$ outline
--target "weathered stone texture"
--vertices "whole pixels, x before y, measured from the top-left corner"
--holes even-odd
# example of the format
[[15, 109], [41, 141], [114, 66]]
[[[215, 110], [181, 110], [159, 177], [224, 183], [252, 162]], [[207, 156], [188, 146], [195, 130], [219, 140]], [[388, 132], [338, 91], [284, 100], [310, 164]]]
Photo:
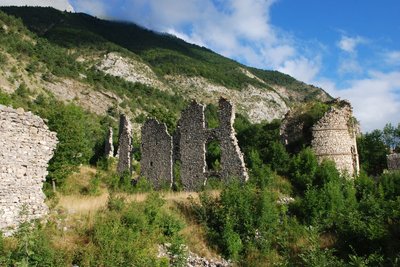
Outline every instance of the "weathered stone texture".
[[6, 234], [10, 234], [22, 221], [27, 220], [38, 219], [47, 214], [48, 209], [44, 202], [45, 196], [42, 190], [43, 183], [47, 174], [48, 161], [52, 158], [57, 142], [56, 133], [50, 132], [42, 119], [34, 115], [30, 112], [25, 112], [21, 109], [16, 110], [6, 107], [0, 105], [0, 229]]
[[174, 151], [179, 154], [179, 158], [181, 162], [181, 178], [185, 191], [196, 191], [201, 189], [201, 186], [205, 184], [207, 178], [210, 174], [206, 172], [206, 142], [213, 140], [220, 142], [221, 154], [221, 170], [216, 174], [226, 181], [231, 178], [235, 177], [242, 181], [248, 181], [248, 176], [242, 154], [240, 151], [233, 126], [235, 115], [233, 106], [226, 99], [221, 98], [219, 102], [219, 117], [220, 123], [218, 128], [214, 129], [207, 129], [205, 125], [204, 106], [194, 102], [182, 113], [177, 131], [179, 148]]
[[359, 165], [356, 141], [356, 128], [352, 123], [352, 109], [350, 105], [347, 101], [341, 101], [339, 107], [331, 107], [329, 111], [313, 126], [312, 131], [313, 136], [312, 147], [320, 162], [325, 158], [333, 160], [340, 171], [345, 171], [352, 175], [357, 175], [359, 172]]
[[141, 161], [141, 175], [147, 178], [153, 185], [155, 189], [159, 189], [165, 186], [171, 186], [173, 181], [172, 172], [172, 138], [167, 131], [167, 127], [164, 123], [160, 123], [154, 119], [146, 121], [142, 128]]
[[247, 170], [245, 166], [243, 156], [240, 150], [233, 125], [235, 118], [235, 112], [234, 108], [230, 102], [223, 98], [221, 98], [219, 102], [219, 115], [220, 125], [217, 129], [217, 137], [220, 142], [221, 150], [221, 166], [222, 168], [220, 172], [222, 179], [226, 180], [232, 177], [235, 177], [244, 182], [248, 180]]
[[400, 154], [396, 153], [394, 153], [387, 156], [388, 171], [389, 170], [400, 170]]
[[[154, 184], [156, 188], [163, 183], [172, 181], [172, 176], [173, 162], [180, 161], [180, 176], [183, 187], [185, 191], [198, 191], [206, 183], [208, 176], [213, 175], [220, 176], [225, 182], [234, 177], [244, 182], [248, 180], [247, 170], [245, 166], [242, 153], [240, 151], [233, 126], [235, 115], [233, 106], [225, 99], [221, 98], [219, 102], [219, 116], [220, 124], [218, 128], [212, 129], [206, 128], [205, 121], [204, 106], [194, 101], [183, 111], [173, 138], [168, 133], [165, 125], [161, 124], [154, 120], [150, 120], [146, 122], [142, 129], [142, 157], [141, 161], [142, 175], [148, 177]], [[219, 141], [221, 150], [221, 170], [216, 173], [209, 173], [206, 169], [206, 143], [213, 140]]]
[[132, 151], [132, 127], [130, 121], [126, 115], [122, 114], [120, 117], [119, 135], [118, 152], [118, 159], [119, 157], [117, 168], [117, 172], [121, 174], [122, 173], [127, 172], [132, 173], [132, 157], [131, 159]]
[[179, 146], [181, 166], [181, 179], [185, 191], [193, 191], [200, 190], [205, 182], [205, 172], [206, 168], [205, 153], [206, 152], [205, 147], [206, 140], [205, 131], [205, 125], [204, 106], [193, 101], [182, 113], [181, 118], [178, 124], [180, 136], [179, 142]]
[[113, 138], [113, 131], [112, 127], [109, 127], [108, 133], [107, 136], [105, 143], [105, 150], [104, 154], [106, 158], [114, 157], [114, 153]]

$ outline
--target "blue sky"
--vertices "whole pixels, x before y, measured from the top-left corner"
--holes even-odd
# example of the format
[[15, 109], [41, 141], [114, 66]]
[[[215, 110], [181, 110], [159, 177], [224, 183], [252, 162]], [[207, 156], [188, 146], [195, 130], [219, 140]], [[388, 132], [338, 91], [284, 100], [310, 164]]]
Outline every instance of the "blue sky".
[[154, 30], [171, 33], [189, 42], [205, 46], [225, 56], [235, 59], [244, 64], [264, 69], [279, 70], [307, 83], [321, 87], [334, 96], [350, 100], [353, 104], [355, 116], [359, 119], [364, 132], [383, 127], [387, 121], [397, 125], [400, 121], [400, 1], [396, 0], [251, 0], [69, 0], [0, 0], [0, 5], [9, 2], [14, 4], [53, 5], [60, 9], [67, 8], [104, 18], [131, 21]]

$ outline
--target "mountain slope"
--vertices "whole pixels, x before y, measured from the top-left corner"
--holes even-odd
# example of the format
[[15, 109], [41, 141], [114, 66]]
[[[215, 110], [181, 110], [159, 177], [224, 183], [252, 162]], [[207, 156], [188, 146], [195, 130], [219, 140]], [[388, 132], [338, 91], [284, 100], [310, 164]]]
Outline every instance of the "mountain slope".
[[[121, 109], [128, 113], [139, 122], [149, 114], [174, 125], [180, 111], [191, 98], [206, 103], [216, 103], [217, 98], [224, 96], [236, 104], [238, 112], [249, 117], [252, 122], [282, 118], [289, 108], [299, 102], [318, 100], [327, 100], [332, 98], [321, 89], [298, 81], [287, 75], [274, 71], [266, 71], [248, 67], [221, 56], [203, 47], [187, 43], [171, 35], [157, 33], [129, 23], [105, 21], [85, 14], [61, 12], [50, 8], [14, 7], [2, 7], [3, 12], [21, 18], [19, 22], [3, 13], [0, 23], [4, 33], [1, 37], [3, 57], [7, 59], [8, 64], [15, 62], [21, 65], [15, 76], [4, 70], [0, 74], [0, 87], [9, 92], [13, 91], [18, 86], [7, 83], [12, 77], [17, 84], [23, 82], [33, 87], [44, 89], [67, 101], [74, 101], [94, 112], [101, 114], [112, 109]], [[15, 31], [9, 30], [13, 28], [9, 24], [14, 25]], [[18, 45], [10, 44], [18, 40]], [[18, 61], [18, 55], [24, 58]]]

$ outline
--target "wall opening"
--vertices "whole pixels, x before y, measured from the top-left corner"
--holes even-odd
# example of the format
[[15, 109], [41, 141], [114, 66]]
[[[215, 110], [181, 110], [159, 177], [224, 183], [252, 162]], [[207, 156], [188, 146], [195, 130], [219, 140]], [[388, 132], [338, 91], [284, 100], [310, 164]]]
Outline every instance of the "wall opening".
[[207, 142], [206, 147], [206, 159], [207, 171], [216, 173], [220, 171], [221, 169], [221, 145], [219, 141], [215, 140], [211, 140]]
[[220, 123], [218, 113], [218, 108], [216, 105], [210, 104], [206, 106], [204, 114], [205, 116], [206, 127], [209, 129], [214, 129], [219, 127], [220, 125]]

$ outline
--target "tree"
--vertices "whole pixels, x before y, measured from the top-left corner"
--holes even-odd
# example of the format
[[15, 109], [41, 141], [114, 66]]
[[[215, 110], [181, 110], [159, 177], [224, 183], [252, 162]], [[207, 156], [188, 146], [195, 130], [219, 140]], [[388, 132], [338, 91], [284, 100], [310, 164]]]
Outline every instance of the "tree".
[[383, 140], [383, 132], [379, 130], [375, 130], [370, 133], [366, 133], [366, 134], [358, 138], [357, 142], [359, 155], [361, 166], [367, 173], [367, 174], [375, 176], [381, 174], [383, 170], [387, 168], [387, 159], [386, 157], [389, 152], [387, 147]]
[[391, 123], [387, 123], [384, 128], [383, 131], [382, 136], [383, 140], [388, 147], [389, 149], [394, 150], [397, 148], [398, 150], [400, 147], [400, 122], [397, 127], [396, 129]]

